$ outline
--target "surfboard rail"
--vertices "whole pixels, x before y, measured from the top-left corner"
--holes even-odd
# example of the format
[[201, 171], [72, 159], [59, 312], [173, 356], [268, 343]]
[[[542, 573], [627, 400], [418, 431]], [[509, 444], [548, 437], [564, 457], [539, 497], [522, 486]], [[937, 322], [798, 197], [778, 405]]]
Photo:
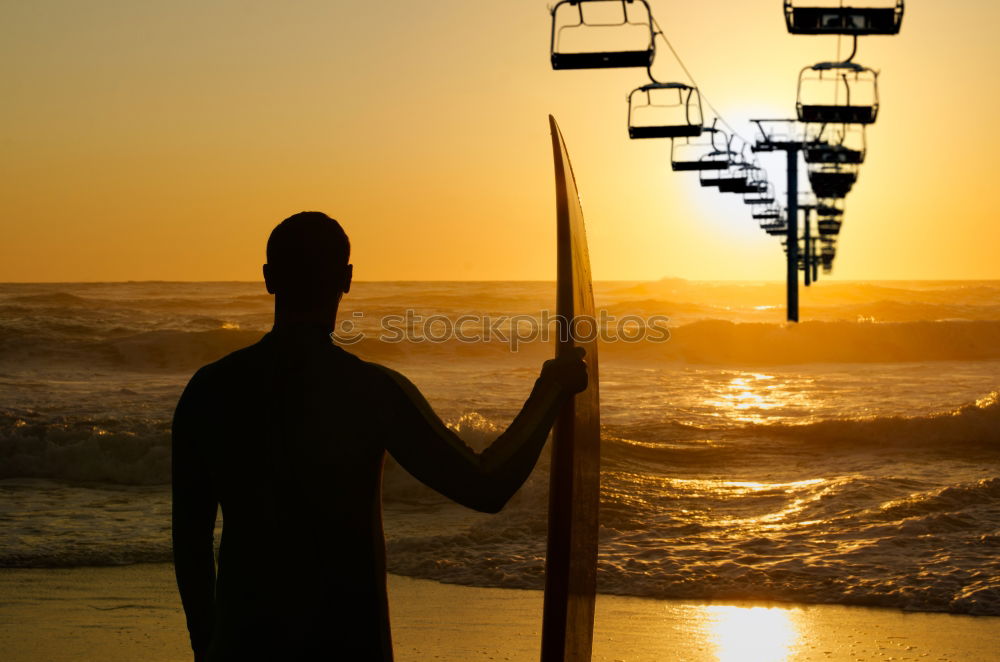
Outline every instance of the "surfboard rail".
[[556, 188], [557, 262], [557, 356], [570, 352], [577, 347], [585, 348], [589, 377], [589, 386], [566, 405], [557, 420], [553, 434], [550, 483], [548, 536], [546, 560], [541, 662], [590, 662], [592, 649], [596, 578], [600, 469], [600, 431], [597, 315], [594, 307], [589, 256], [582, 208], [566, 145], [554, 117], [550, 116]]

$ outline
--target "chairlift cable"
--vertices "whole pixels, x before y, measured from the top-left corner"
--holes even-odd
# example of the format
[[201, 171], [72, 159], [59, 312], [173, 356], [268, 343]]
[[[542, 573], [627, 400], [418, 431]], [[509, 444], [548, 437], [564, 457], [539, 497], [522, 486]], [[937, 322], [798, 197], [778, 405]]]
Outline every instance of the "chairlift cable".
[[[738, 137], [745, 143], [749, 144], [750, 141], [746, 140], [726, 119], [711, 102], [705, 94], [703, 90], [698, 84], [688, 68], [656, 20], [655, 15], [652, 19], [654, 30], [661, 36], [680, 66], [683, 71], [690, 81], [692, 86], [698, 88], [702, 99], [704, 99], [705, 103], [714, 114], [730, 131], [734, 135]], [[650, 75], [650, 79], [655, 79]]]

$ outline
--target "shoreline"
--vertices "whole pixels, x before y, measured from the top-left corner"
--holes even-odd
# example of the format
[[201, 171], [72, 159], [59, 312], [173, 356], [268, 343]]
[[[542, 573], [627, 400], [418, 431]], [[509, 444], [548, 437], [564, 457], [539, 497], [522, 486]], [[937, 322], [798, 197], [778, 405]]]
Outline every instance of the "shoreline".
[[[598, 596], [593, 660], [597, 662], [710, 662], [820, 660], [844, 662], [874, 658], [971, 662], [996, 659], [995, 645], [1000, 617], [902, 611], [888, 608], [767, 602], [670, 600], [602, 594]], [[190, 659], [183, 615], [175, 587], [171, 563], [122, 566], [43, 569], [0, 569], [0, 649], [6, 662], [113, 660], [171, 662]], [[540, 638], [542, 591], [469, 587], [389, 574], [390, 607], [397, 662], [494, 660], [537, 661]]]

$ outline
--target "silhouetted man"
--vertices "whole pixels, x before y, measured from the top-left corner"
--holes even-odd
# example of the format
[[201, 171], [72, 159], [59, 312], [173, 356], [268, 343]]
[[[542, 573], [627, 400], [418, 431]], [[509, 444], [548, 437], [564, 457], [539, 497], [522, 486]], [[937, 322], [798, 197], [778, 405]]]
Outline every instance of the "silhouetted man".
[[[380, 493], [383, 462], [387, 451], [410, 473], [445, 496], [479, 511], [498, 512], [529, 476], [561, 405], [588, 382], [582, 358], [547, 361], [524, 407], [507, 430], [479, 455], [475, 453], [441, 422], [413, 384], [394, 371], [360, 359], [331, 343], [339, 301], [352, 281], [348, 238], [338, 223], [318, 211], [292, 215], [276, 227], [268, 240], [264, 277], [268, 292], [275, 295], [275, 327], [257, 343], [200, 369], [189, 382], [177, 406], [173, 426], [173, 544], [177, 579], [196, 660], [391, 660]], [[225, 515], [217, 572], [213, 553], [213, 532], [218, 504]]]

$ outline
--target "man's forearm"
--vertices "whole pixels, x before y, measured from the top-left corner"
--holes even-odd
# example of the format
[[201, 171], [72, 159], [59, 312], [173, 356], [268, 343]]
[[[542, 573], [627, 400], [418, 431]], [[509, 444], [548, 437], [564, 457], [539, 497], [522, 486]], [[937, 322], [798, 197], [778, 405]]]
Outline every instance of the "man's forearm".
[[510, 426], [483, 453], [477, 454], [440, 420], [417, 388], [402, 375], [379, 366], [393, 381], [398, 389], [389, 408], [393, 413], [382, 432], [387, 448], [403, 467], [422, 482], [462, 505], [484, 512], [498, 512], [524, 482], [533, 469], [551, 428], [561, 408], [574, 393], [586, 387], [587, 377], [584, 363], [578, 357], [547, 362], [528, 399]]
[[525, 482], [532, 471], [548, 437], [549, 432], [561, 408], [574, 395], [553, 382], [540, 377], [536, 382], [531, 394], [520, 412], [508, 428], [481, 455], [480, 460], [483, 471], [493, 492], [490, 500], [495, 502], [495, 507], [489, 510], [499, 510]]

